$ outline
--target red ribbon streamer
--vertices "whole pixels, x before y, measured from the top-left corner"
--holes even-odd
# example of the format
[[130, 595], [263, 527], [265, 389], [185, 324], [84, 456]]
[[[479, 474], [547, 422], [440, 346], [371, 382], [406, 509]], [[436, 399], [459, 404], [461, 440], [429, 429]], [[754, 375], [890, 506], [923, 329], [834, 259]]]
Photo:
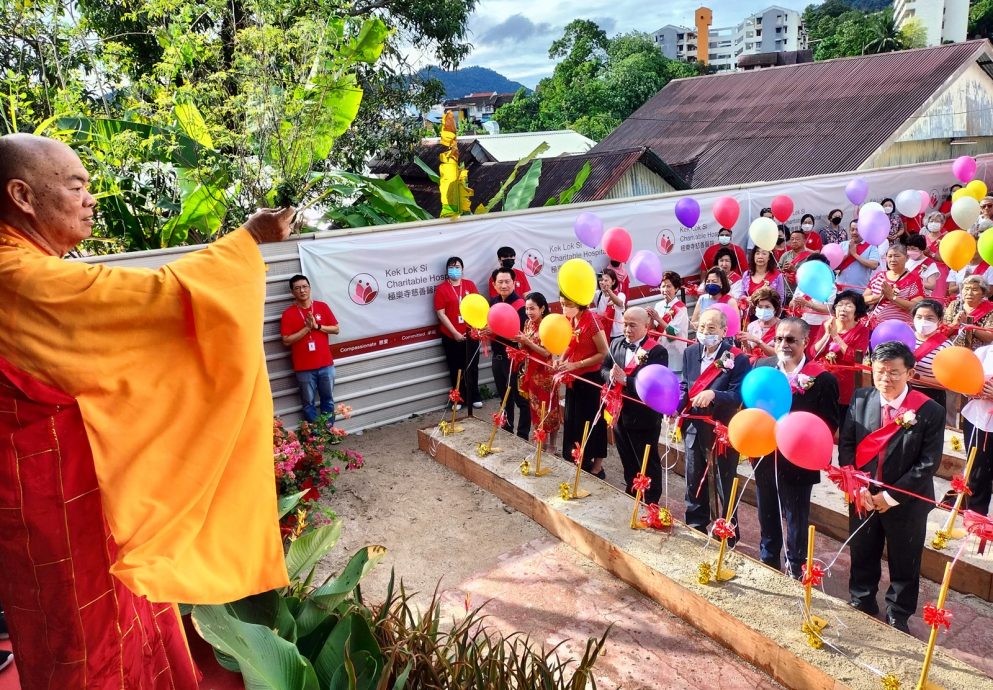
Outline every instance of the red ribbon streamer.
[[951, 621], [953, 617], [952, 613], [946, 609], [939, 609], [934, 604], [928, 603], [923, 610], [923, 618], [926, 625], [935, 629], [943, 625], [947, 631], [950, 629]]
[[825, 571], [821, 566], [815, 563], [812, 567], [809, 573], [808, 572], [806, 563], [801, 566], [802, 580], [802, 585], [817, 587], [821, 585], [825, 576]]
[[849, 503], [854, 504], [857, 516], [862, 517], [865, 509], [857, 499], [863, 489], [867, 489], [871, 480], [870, 474], [856, 469], [851, 464], [841, 467], [830, 466], [827, 471], [828, 478], [847, 496]]
[[721, 455], [725, 453], [730, 446], [730, 442], [728, 432], [728, 427], [719, 421], [714, 420], [714, 439], [713, 450], [716, 455]]
[[601, 391], [601, 402], [603, 406], [605, 414], [610, 416], [610, 420], [609, 424], [611, 428], [615, 427], [623, 404], [623, 400], [622, 395], [619, 389], [604, 385]]
[[575, 442], [574, 448], [571, 453], [573, 460], [575, 464], [580, 465], [582, 461], [583, 457], [583, 450], [579, 442]]
[[733, 527], [725, 518], [720, 518], [715, 521], [713, 528], [713, 535], [717, 538], [722, 539], [729, 539], [735, 537], [735, 532]]
[[507, 347], [506, 350], [507, 356], [510, 363], [512, 372], [518, 369], [521, 363], [522, 363], [528, 359], [528, 355], [519, 348]]
[[957, 494], [973, 495], [972, 492], [968, 485], [964, 475], [955, 475], [951, 481], [951, 490]]
[[647, 491], [651, 484], [651, 478], [644, 474], [638, 472], [632, 482], [632, 487], [635, 491], [639, 491], [643, 492]]
[[647, 512], [643, 521], [649, 528], [661, 530], [668, 529], [671, 525], [671, 521], [668, 525], [662, 521], [661, 514], [662, 509], [657, 503], [654, 503], [646, 505]]
[[547, 431], [543, 427], [539, 426], [540, 427], [535, 428], [533, 432], [534, 438], [536, 443], [543, 443], [547, 438]]
[[507, 415], [503, 412], [498, 412], [493, 413], [492, 417], [495, 427], [502, 427], [506, 424], [507, 420]]

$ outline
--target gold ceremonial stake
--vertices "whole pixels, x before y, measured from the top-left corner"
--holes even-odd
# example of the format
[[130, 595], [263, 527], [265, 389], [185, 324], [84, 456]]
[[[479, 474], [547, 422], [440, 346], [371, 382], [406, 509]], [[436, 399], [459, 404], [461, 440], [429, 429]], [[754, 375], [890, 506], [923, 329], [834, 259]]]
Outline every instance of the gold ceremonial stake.
[[[452, 406], [452, 414], [450, 423], [444, 419], [438, 424], [443, 436], [447, 436], [454, 433], [463, 432], [466, 428], [456, 424], [457, 404], [450, 399]], [[454, 391], [458, 391], [460, 387], [462, 372], [461, 368], [457, 374], [457, 379]]]
[[[961, 539], [967, 534], [966, 530], [959, 528], [955, 528], [954, 524], [959, 513], [966, 494], [963, 492], [957, 495], [955, 503], [951, 512], [943, 528], [937, 531], [931, 545], [937, 549], [944, 549], [948, 541]], [[977, 447], [974, 445], [969, 454], [965, 468], [963, 477], [967, 486], [976, 453]]]
[[[643, 529], [645, 526], [639, 518], [638, 514], [642, 497], [642, 492], [639, 488], [636, 492], [634, 509], [631, 517], [630, 528], [633, 529]], [[640, 474], [645, 475], [647, 470], [647, 466], [650, 450], [650, 445], [646, 445], [643, 457], [643, 461]]]
[[[938, 625], [933, 625], [930, 634], [927, 648], [923, 664], [920, 678], [916, 687], [919, 690], [942, 690], [941, 686], [928, 682], [927, 678], [932, 660], [938, 632]], [[949, 588], [952, 570], [952, 564], [950, 561], [946, 566], [942, 583], [936, 606], [939, 609], [943, 609]]]
[[813, 564], [815, 537], [815, 525], [809, 525], [808, 532], [808, 544], [806, 565], [807, 581], [804, 594], [804, 621], [801, 628], [802, 632], [807, 634], [808, 643], [815, 648], [821, 648], [823, 644], [819, 634], [828, 624], [826, 620], [811, 613], [811, 606], [813, 582], [810, 574], [813, 572]]
[[[582, 457], [576, 464], [576, 473], [571, 493], [569, 499], [578, 499], [590, 496], [590, 492], [579, 488], [580, 478], [581, 473]], [[586, 421], [581, 444], [582, 451], [585, 452], [585, 448], [590, 428], [590, 421]]]
[[[484, 444], [477, 445], [477, 455], [484, 457], [494, 452], [498, 452], [500, 448], [494, 449], [492, 445], [499, 427], [495, 420], [488, 441]], [[500, 406], [496, 415], [502, 416], [506, 406], [511, 390], [509, 382], [507, 387]]]
[[[542, 468], [541, 464], [543, 441], [539, 440], [537, 444], [536, 463], [534, 474], [537, 477], [545, 476], [551, 473], [551, 468]], [[541, 404], [540, 420], [539, 427], [543, 428], [546, 411], [546, 407], [544, 401]]]
[[[721, 538], [716, 567], [711, 578], [709, 571], [709, 564], [701, 564], [700, 575], [699, 581], [703, 584], [712, 579], [716, 582], [727, 581], [734, 578], [736, 574], [734, 570], [722, 567], [727, 548], [727, 536]], [[726, 513], [725, 522], [730, 526], [733, 513], [738, 486], [738, 477], [735, 477], [733, 481]], [[704, 574], [708, 576], [704, 581]]]
[[[456, 416], [458, 404], [453, 401], [452, 406], [452, 415], [451, 424], [454, 430], [455, 425], [456, 421]], [[454, 391], [459, 391], [461, 382], [462, 370], [460, 369], [457, 373], [457, 379]]]

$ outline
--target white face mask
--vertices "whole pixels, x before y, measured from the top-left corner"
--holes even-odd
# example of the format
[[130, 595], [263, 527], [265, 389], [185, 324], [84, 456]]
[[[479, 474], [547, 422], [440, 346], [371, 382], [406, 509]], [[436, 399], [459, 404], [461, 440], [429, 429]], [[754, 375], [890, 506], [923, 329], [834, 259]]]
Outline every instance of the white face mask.
[[801, 225], [801, 229], [806, 232], [808, 232], [812, 230], [814, 226], [810, 223], [805, 223]]
[[885, 213], [890, 214], [894, 211], [894, 207], [889, 205], [882, 206]]
[[908, 259], [916, 261], [922, 259], [922, 254], [920, 250], [908, 250]]
[[722, 245], [726, 245], [730, 244], [731, 240], [731, 236], [721, 235], [719, 236], [718, 237], [718, 243]]
[[755, 309], [755, 313], [757, 318], [762, 321], [766, 321], [770, 320], [774, 316], [774, 312], [773, 308], [762, 308], [760, 307]]
[[700, 344], [707, 348], [711, 348], [717, 345], [721, 341], [721, 336], [717, 334], [705, 334], [698, 332], [696, 335]]
[[943, 225], [939, 222], [929, 222], [927, 225], [928, 230], [932, 232], [936, 232], [940, 230]]
[[937, 330], [938, 324], [929, 320], [919, 319], [914, 319], [914, 326], [917, 333], [922, 336], [929, 336]]

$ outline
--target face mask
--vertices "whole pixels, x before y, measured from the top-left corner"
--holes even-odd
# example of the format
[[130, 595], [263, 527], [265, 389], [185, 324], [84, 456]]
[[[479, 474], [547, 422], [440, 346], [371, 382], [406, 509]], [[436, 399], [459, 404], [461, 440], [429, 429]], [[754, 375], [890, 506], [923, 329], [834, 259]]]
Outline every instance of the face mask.
[[841, 221], [841, 217], [834, 217], [830, 219], [830, 222], [834, 225], [839, 225]]
[[915, 319], [914, 323], [915, 331], [922, 336], [929, 336], [937, 330], [938, 324], [932, 321]]
[[719, 236], [718, 237], [718, 243], [722, 245], [726, 245], [730, 244], [731, 240], [731, 236], [721, 235]]
[[515, 259], [502, 259], [501, 262], [502, 267], [506, 269], [511, 269], [515, 263]]
[[449, 267], [447, 270], [447, 274], [449, 278], [453, 280], [459, 280], [462, 276], [462, 269], [458, 267]]
[[892, 213], [894, 209], [893, 207], [894, 206], [887, 205], [883, 206], [884, 213], [890, 214]]
[[721, 290], [721, 286], [714, 284], [707, 284], [704, 289], [708, 295], [715, 296], [719, 294]]
[[762, 321], [766, 321], [770, 320], [774, 316], [774, 312], [773, 308], [756, 308], [755, 313], [757, 318]]
[[908, 250], [908, 259], [916, 261], [921, 259], [922, 254], [920, 250]]
[[805, 223], [801, 225], [801, 229], [806, 232], [808, 232], [812, 230], [814, 226], [810, 223]]
[[711, 348], [717, 345], [721, 341], [721, 336], [717, 334], [705, 334], [698, 332], [697, 335], [698, 342], [705, 347]]
[[928, 230], [932, 232], [936, 232], [940, 230], [942, 225], [940, 222], [929, 222], [927, 226]]

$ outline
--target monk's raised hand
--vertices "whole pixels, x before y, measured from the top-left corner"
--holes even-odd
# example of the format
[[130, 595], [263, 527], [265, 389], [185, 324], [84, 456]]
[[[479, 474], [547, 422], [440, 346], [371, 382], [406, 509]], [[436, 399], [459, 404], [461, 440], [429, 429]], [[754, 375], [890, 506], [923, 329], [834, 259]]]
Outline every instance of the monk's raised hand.
[[278, 242], [287, 238], [291, 232], [295, 209], [289, 207], [280, 209], [260, 209], [245, 221], [244, 226], [252, 235], [258, 243]]

